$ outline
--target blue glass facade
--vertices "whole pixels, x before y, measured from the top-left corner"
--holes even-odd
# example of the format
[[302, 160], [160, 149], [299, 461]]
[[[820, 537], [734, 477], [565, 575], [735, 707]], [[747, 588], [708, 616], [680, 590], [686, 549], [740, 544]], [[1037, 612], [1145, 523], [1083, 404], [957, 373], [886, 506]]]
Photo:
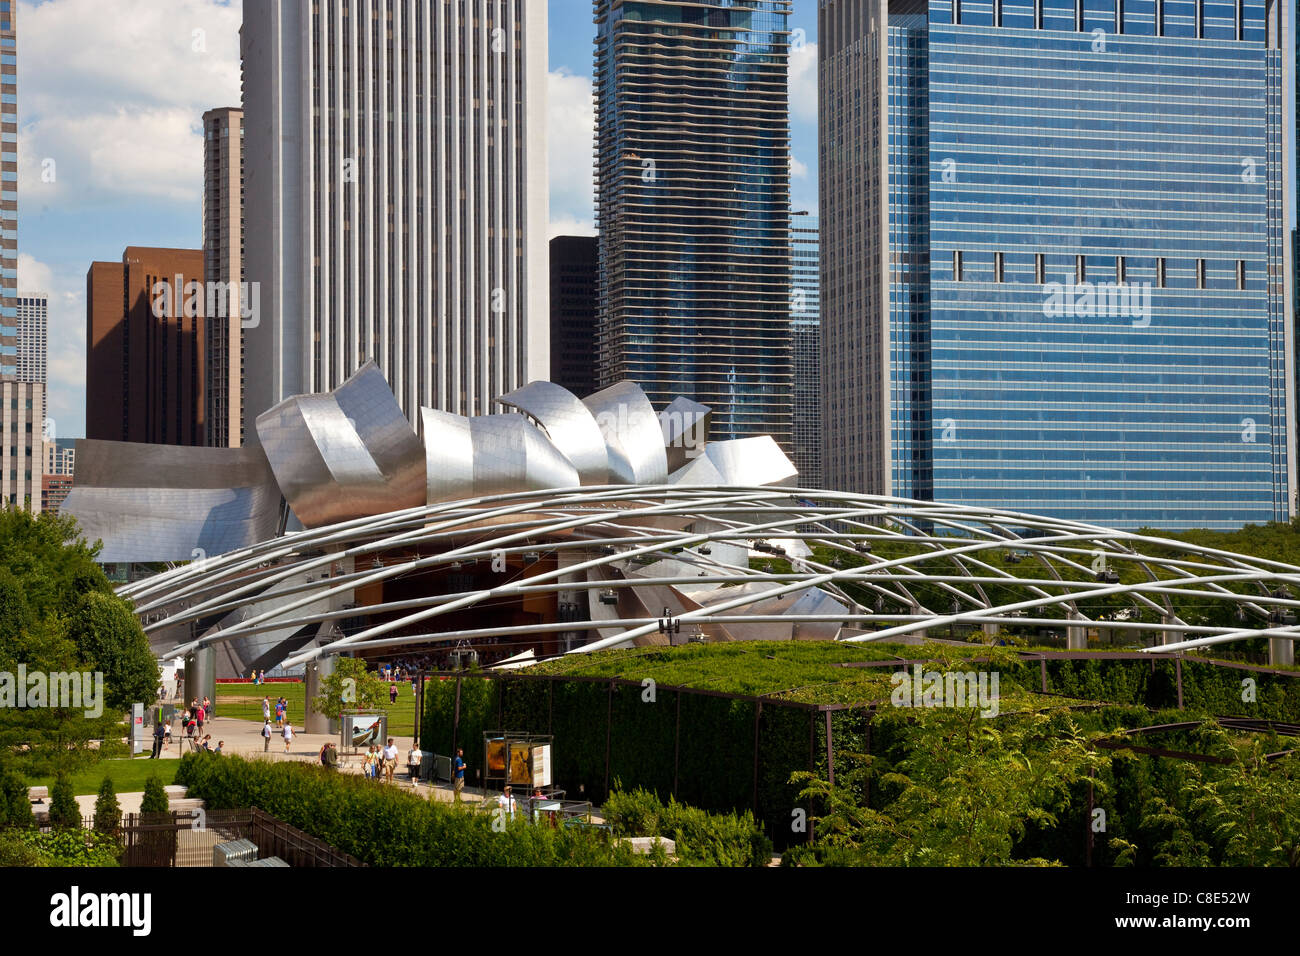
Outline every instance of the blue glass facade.
[[930, 0], [928, 8], [894, 3], [883, 42], [888, 205], [886, 387], [865, 399], [888, 404], [887, 488], [892, 494], [1048, 514], [1123, 528], [1228, 528], [1289, 517], [1287, 322], [1285, 276], [1291, 266], [1284, 205], [1284, 73], [1295, 61], [1279, 49], [1263, 3], [1035, 0], [1013, 2]]

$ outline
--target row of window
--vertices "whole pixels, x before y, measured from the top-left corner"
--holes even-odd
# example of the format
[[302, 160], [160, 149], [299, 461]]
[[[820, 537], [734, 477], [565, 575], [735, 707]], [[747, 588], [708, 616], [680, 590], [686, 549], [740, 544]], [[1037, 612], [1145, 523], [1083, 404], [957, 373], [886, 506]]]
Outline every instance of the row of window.
[[[1128, 281], [1127, 256], [1115, 256], [1113, 281], [1118, 285], [1125, 285]], [[954, 250], [952, 264], [954, 281], [965, 281], [965, 253], [960, 250]], [[1168, 288], [1168, 259], [1160, 256], [1156, 261], [1156, 288]], [[1089, 281], [1086, 255], [1075, 255], [1075, 284], [1082, 284]], [[993, 263], [994, 282], [1006, 282], [1005, 253], [995, 251]], [[1035, 283], [1042, 284], [1047, 283], [1045, 254], [1039, 253], [1035, 255]], [[1207, 259], [1196, 259], [1196, 289], [1206, 289]], [[1236, 288], [1242, 292], [1246, 289], [1246, 260], [1236, 260]]]
[[[1073, 24], [1075, 32], [1090, 32], [1101, 23], [1117, 34], [1194, 37], [1200, 39], [1263, 40], [1264, 25], [1256, 16], [1247, 17], [1245, 0], [1225, 0], [1212, 4], [1219, 16], [1207, 13], [1205, 0], [1184, 0], [1174, 3], [1172, 12], [1164, 0], [1113, 0], [1101, 3], [1073, 0]], [[1042, 0], [1029, 0], [1013, 6], [1016, 12], [1004, 17], [1004, 0], [987, 0], [964, 4], [962, 0], [951, 0], [951, 12], [944, 10], [939, 21], [960, 25], [1029, 27], [1029, 15], [1019, 11], [1032, 5], [1032, 29], [1046, 29], [1045, 19], [1061, 20], [1071, 16], [1069, 0], [1047, 4]], [[1231, 18], [1221, 15], [1228, 9], [1232, 10]]]

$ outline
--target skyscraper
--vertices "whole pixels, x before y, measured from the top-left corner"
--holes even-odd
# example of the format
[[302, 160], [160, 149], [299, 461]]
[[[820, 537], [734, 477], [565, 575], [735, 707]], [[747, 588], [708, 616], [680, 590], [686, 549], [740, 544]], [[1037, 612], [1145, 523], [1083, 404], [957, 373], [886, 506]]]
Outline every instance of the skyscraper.
[[16, 0], [3, 0], [0, 4], [0, 126], [0, 380], [16, 375], [17, 327], [17, 268], [18, 264], [17, 221], [17, 144], [18, 140], [17, 97]]
[[48, 297], [44, 293], [20, 292], [17, 299], [16, 320], [17, 333], [16, 352], [16, 376], [18, 381], [42, 384], [42, 403], [39, 420], [44, 423], [48, 410], [44, 404], [48, 397], [47, 366], [48, 340]]
[[1224, 527], [1287, 518], [1295, 489], [1290, 244], [1286, 241], [1289, 122], [1283, 102], [1293, 64], [1290, 4], [1116, 0], [1005, 0], [1001, 2], [821, 0], [819, 26], [823, 287], [822, 332], [826, 482], [843, 490], [998, 506], [1121, 527]]
[[205, 150], [203, 220], [204, 272], [207, 283], [220, 283], [223, 293], [213, 297], [223, 307], [205, 316], [205, 440], [210, 447], [240, 447], [243, 435], [242, 396], [244, 373], [242, 324], [257, 320], [261, 296], [240, 295], [244, 278], [243, 261], [244, 170], [243, 165], [243, 111], [236, 108], [219, 108], [204, 113]]
[[11, 375], [0, 379], [0, 488], [0, 503], [10, 507], [25, 507], [35, 514], [42, 510], [42, 480], [43, 410], [45, 406], [45, 386], [40, 383], [21, 382]]
[[[0, 503], [40, 512], [42, 505], [41, 462], [45, 399], [43, 348], [39, 371], [33, 369], [32, 341], [20, 337], [17, 280], [18, 253], [17, 234], [17, 95], [16, 0], [0, 1], [0, 197]], [[26, 374], [20, 376], [20, 363]]]
[[269, 0], [246, 6], [241, 37], [244, 87], [246, 198], [246, 276], [262, 293], [260, 322], [245, 329], [245, 435], [251, 442], [255, 417], [288, 395], [331, 390], [372, 357], [382, 369], [410, 421], [417, 423], [422, 405], [459, 414], [487, 414], [497, 397], [549, 372], [546, 127], [547, 4], [526, 0], [343, 0], [319, 7], [310, 0]]
[[559, 236], [550, 241], [550, 313], [551, 381], [579, 396], [586, 396], [596, 391], [595, 354], [597, 244], [596, 237], [576, 236]]
[[20, 381], [47, 383], [48, 298], [46, 294], [34, 292], [20, 292], [17, 298], [16, 316], [17, 320], [16, 373]]
[[791, 218], [792, 283], [790, 301], [794, 373], [793, 450], [792, 460], [799, 471], [799, 485], [806, 488], [822, 488], [822, 467], [820, 309], [819, 218], [806, 211], [795, 211]]
[[789, 0], [718, 0], [695, 2], [595, 0], [599, 257], [598, 320], [598, 374], [602, 387], [628, 378], [639, 384], [658, 407], [682, 394], [714, 408], [713, 435], [720, 440], [767, 432], [789, 449], [793, 403], [790, 331], [788, 33]]
[[202, 250], [127, 247], [120, 262], [93, 262], [87, 274], [87, 309], [86, 434], [89, 439], [183, 445], [202, 445], [204, 424], [204, 317], [207, 307]]

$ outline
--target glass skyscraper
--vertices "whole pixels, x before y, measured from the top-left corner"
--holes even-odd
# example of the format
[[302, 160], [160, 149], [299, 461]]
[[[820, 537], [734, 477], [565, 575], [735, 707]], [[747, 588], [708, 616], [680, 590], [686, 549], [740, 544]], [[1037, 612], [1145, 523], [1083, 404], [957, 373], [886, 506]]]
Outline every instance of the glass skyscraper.
[[602, 387], [627, 379], [637, 382], [659, 408], [681, 394], [713, 407], [713, 438], [722, 439], [767, 433], [789, 449], [793, 406], [789, 301], [790, 290], [788, 61], [790, 0], [718, 0], [684, 3], [656, 0], [595, 0], [599, 256], [598, 313], [598, 378]]
[[827, 481], [831, 487], [1043, 513], [1124, 528], [1228, 527], [1289, 517], [1294, 493], [1293, 363], [1290, 344], [1291, 254], [1287, 224], [1285, 77], [1293, 68], [1289, 9], [1256, 0], [1017, 0], [868, 3], [822, 0], [820, 29], [824, 280], [823, 337], [827, 399]]
[[821, 463], [822, 449], [821, 410], [820, 299], [819, 230], [817, 214], [796, 210], [791, 217], [792, 285], [790, 304], [794, 374], [793, 461], [799, 472], [798, 484], [805, 488], [823, 488]]

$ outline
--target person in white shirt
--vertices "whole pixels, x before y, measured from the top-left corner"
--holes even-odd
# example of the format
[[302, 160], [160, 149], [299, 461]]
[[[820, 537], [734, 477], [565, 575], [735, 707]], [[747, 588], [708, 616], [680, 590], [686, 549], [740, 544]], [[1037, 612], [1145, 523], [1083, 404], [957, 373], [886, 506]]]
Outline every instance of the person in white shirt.
[[290, 746], [293, 739], [293, 731], [290, 723], [286, 721], [283, 728], [283, 736], [285, 747], [285, 751], [287, 754], [290, 750]]
[[517, 808], [516, 802], [513, 796], [511, 786], [506, 785], [502, 794], [497, 799], [499, 806], [504, 812], [509, 819], [513, 819], [515, 813]]
[[420, 768], [422, 753], [413, 743], [412, 747], [408, 752], [407, 763], [408, 761], [408, 771], [412, 785], [418, 787]]
[[385, 782], [392, 784], [394, 777], [396, 762], [399, 752], [395, 745], [393, 738], [387, 738], [387, 744], [382, 751], [382, 762]]

